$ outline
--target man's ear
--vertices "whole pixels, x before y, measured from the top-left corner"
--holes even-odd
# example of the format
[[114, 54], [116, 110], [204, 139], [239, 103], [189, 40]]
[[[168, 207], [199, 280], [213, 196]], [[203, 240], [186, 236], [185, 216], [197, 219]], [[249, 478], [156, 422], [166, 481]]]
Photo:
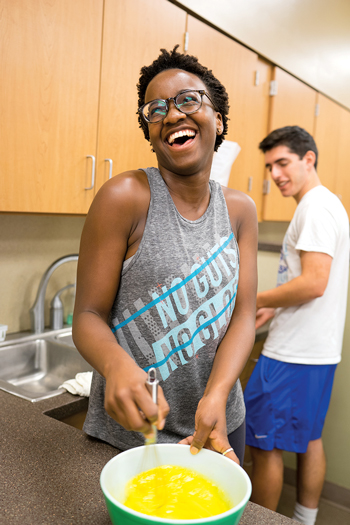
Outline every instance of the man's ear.
[[307, 167], [310, 169], [314, 168], [316, 157], [315, 153], [311, 150], [310, 150], [305, 153], [304, 158], [307, 164]]

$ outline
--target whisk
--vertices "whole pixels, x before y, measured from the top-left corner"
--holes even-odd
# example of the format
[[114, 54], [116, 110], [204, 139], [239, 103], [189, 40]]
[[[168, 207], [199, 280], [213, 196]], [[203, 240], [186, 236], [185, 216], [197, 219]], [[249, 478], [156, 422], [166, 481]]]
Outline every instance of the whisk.
[[[156, 447], [157, 439], [157, 429], [156, 424], [152, 424], [152, 436], [144, 438], [146, 447], [143, 462], [142, 471], [157, 467], [161, 464], [158, 456]], [[153, 492], [151, 500], [148, 501], [151, 506], [153, 500], [153, 508], [159, 508], [165, 504], [167, 500], [167, 496], [165, 492], [165, 486], [162, 471], [158, 471], [157, 476], [153, 478], [154, 480]], [[158, 404], [158, 388], [159, 382], [156, 376], [156, 368], [150, 368], [148, 372], [148, 378], [147, 376], [146, 386], [152, 397], [153, 403]]]
[[[156, 376], [156, 368], [150, 368], [148, 372], [148, 378], [147, 376], [146, 386], [152, 397], [152, 401], [156, 404], [158, 404], [158, 388], [159, 382]], [[157, 440], [157, 429], [156, 424], [152, 424], [152, 436], [144, 440], [146, 445], [152, 444], [156, 444]]]

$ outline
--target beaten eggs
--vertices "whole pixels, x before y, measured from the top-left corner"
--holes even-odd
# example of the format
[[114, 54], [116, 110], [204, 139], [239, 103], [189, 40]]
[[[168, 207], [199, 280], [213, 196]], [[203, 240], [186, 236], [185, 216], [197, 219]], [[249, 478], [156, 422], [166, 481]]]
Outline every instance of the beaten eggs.
[[233, 504], [221, 489], [210, 480], [202, 475], [192, 470], [178, 466], [164, 465], [143, 472], [130, 480], [126, 488], [126, 498], [124, 505], [141, 513], [162, 518], [173, 519], [194, 519], [207, 518], [227, 511], [232, 508]]

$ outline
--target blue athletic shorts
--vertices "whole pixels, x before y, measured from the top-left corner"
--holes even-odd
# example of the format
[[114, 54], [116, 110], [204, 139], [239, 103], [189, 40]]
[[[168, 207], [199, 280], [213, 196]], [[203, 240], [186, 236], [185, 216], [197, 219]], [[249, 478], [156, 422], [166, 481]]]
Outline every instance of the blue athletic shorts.
[[279, 449], [299, 453], [306, 453], [309, 441], [319, 439], [321, 435], [330, 400], [335, 370], [337, 365], [306, 365], [281, 362], [261, 355], [244, 391], [244, 396], [246, 407], [246, 444], [255, 447], [265, 450]]

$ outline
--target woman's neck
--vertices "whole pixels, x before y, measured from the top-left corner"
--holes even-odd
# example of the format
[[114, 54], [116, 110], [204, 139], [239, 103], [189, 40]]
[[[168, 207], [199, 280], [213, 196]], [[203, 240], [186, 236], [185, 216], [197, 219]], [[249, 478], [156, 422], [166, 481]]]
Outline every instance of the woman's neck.
[[176, 207], [180, 214], [189, 220], [196, 220], [202, 216], [208, 207], [210, 200], [210, 188], [209, 183], [210, 173], [211, 172], [193, 175], [179, 175], [165, 172], [162, 169], [161, 174]]

